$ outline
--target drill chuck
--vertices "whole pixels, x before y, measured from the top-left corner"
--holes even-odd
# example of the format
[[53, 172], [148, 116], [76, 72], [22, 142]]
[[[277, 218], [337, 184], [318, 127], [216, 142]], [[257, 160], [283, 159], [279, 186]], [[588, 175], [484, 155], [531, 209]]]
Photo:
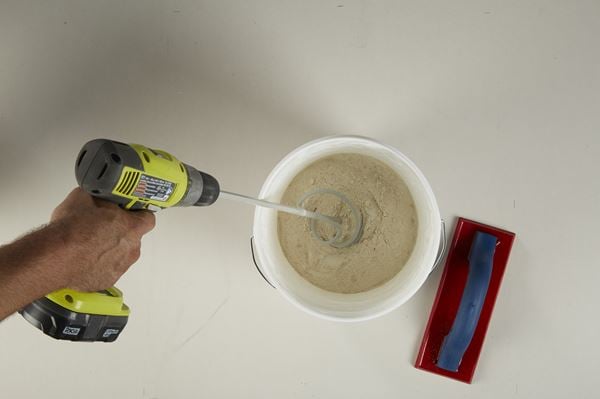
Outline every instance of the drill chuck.
[[220, 187], [218, 181], [212, 176], [203, 172], [201, 172], [189, 165], [183, 163], [188, 175], [188, 188], [183, 198], [178, 204], [178, 206], [207, 206], [213, 204], [218, 198], [220, 191]]

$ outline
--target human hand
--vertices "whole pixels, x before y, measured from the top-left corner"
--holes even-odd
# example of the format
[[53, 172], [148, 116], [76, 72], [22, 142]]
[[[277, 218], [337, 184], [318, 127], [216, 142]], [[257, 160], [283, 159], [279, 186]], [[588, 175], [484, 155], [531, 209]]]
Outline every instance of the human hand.
[[112, 203], [93, 197], [76, 187], [52, 213], [51, 224], [59, 226], [64, 233], [64, 243], [68, 261], [56, 266], [63, 280], [64, 287], [82, 291], [98, 291], [112, 286], [140, 256], [141, 238], [155, 226], [155, 215], [148, 211], [127, 211]]

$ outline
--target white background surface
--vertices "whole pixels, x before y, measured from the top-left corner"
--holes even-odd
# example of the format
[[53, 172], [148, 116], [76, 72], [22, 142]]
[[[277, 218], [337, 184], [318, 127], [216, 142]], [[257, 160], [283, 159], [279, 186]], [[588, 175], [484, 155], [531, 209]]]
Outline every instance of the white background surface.
[[142, 258], [119, 283], [133, 312], [126, 331], [116, 344], [74, 344], [48, 339], [17, 315], [0, 324], [0, 397], [20, 398], [45, 397], [124, 398], [423, 398], [592, 397], [597, 395], [599, 277], [598, 256], [600, 124], [600, 4], [596, 1], [550, 1], [368, 2], [339, 0], [298, 2], [0, 1], [0, 241], [7, 242], [47, 220], [50, 211], [74, 185], [73, 164], [77, 151], [88, 138], [107, 137], [161, 147], [218, 178], [224, 188], [255, 195], [271, 168], [289, 151], [308, 140], [331, 134], [364, 134], [394, 145], [415, 161], [429, 179], [450, 228], [458, 214], [514, 231], [518, 235], [472, 386], [419, 371], [412, 367], [440, 276], [438, 269], [414, 298], [403, 307], [376, 321], [349, 325], [322, 321], [299, 312], [261, 279], [250, 260], [249, 245], [253, 209], [224, 201], [206, 209], [174, 209], [158, 215], [158, 228], [145, 239]]

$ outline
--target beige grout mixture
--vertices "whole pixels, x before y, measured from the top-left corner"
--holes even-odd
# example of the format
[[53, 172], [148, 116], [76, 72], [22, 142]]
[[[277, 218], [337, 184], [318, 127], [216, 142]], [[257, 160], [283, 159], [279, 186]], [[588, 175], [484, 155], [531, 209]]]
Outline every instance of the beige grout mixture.
[[[366, 291], [381, 285], [393, 278], [402, 268], [411, 255], [417, 237], [418, 221], [413, 199], [404, 181], [388, 166], [375, 158], [358, 154], [335, 154], [321, 159], [309, 165], [294, 178], [283, 195], [282, 203], [295, 206], [304, 194], [317, 188], [327, 188], [336, 190], [346, 195], [361, 211], [363, 218], [363, 235], [358, 243], [348, 248], [338, 249], [323, 243], [311, 236], [308, 219], [284, 213], [278, 214], [278, 237], [285, 256], [297, 272], [311, 283], [326, 290], [339, 293], [357, 293]], [[319, 195], [309, 199], [305, 204], [306, 209], [341, 218], [344, 222], [346, 234], [349, 229], [349, 210], [337, 198], [327, 195]], [[317, 233], [326, 236], [328, 225], [318, 227]]]

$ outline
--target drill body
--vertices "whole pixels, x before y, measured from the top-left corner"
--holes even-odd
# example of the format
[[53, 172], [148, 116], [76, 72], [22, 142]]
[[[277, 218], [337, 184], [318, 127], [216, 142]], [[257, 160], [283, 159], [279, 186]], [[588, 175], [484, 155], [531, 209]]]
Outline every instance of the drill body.
[[215, 202], [219, 194], [219, 184], [215, 178], [180, 161], [165, 151], [152, 149], [138, 144], [127, 144], [98, 138], [85, 144], [78, 155], [75, 167], [76, 180], [83, 190], [94, 196], [119, 204], [122, 208], [134, 210], [145, 209], [154, 211], [173, 206], [206, 206]]
[[[184, 163], [165, 151], [153, 149], [139, 144], [127, 144], [105, 139], [96, 139], [85, 144], [77, 156], [75, 168], [76, 179], [82, 189], [93, 196], [115, 203], [127, 210], [146, 210], [155, 211], [174, 206], [206, 206], [216, 202], [221, 188], [215, 178]], [[65, 289], [54, 292], [29, 304], [20, 311], [24, 318], [47, 335], [57, 339], [76, 341], [94, 341], [111, 342], [117, 339], [127, 323], [130, 311], [129, 307], [123, 302], [122, 292], [114, 287], [102, 291], [89, 293]]]

